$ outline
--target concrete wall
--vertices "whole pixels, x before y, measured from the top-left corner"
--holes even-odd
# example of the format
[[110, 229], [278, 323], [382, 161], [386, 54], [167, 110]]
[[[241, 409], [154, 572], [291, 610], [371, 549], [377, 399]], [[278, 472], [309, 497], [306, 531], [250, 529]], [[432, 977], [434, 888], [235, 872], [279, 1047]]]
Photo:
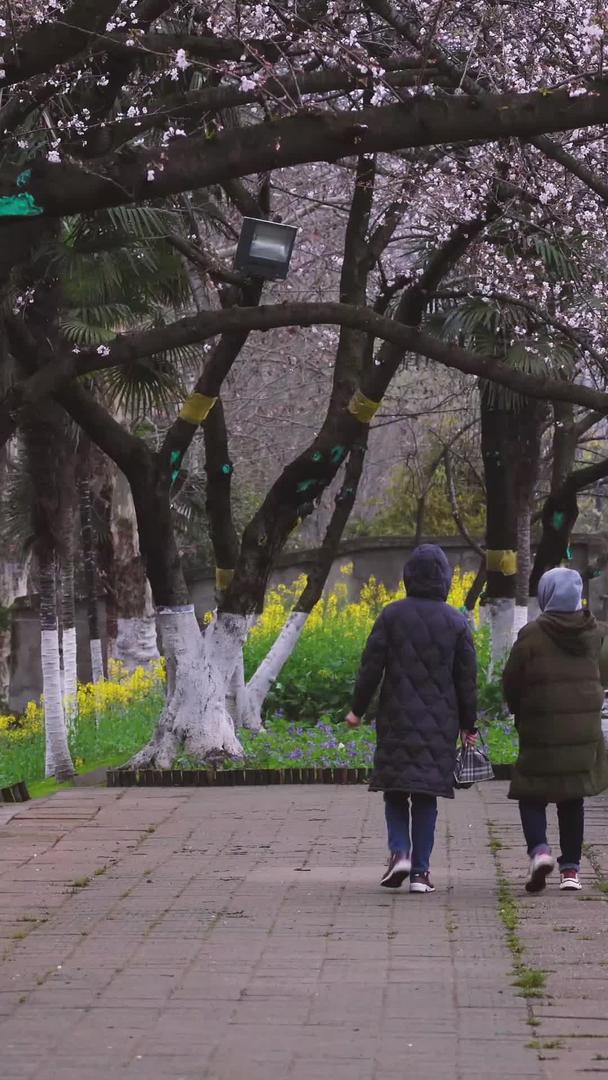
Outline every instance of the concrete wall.
[[[327, 588], [330, 592], [340, 575], [340, 568], [347, 563], [353, 563], [353, 574], [342, 579], [347, 583], [350, 599], [357, 599], [362, 585], [372, 576], [393, 590], [401, 581], [403, 566], [412, 545], [397, 538], [355, 540], [342, 544], [329, 576]], [[9, 703], [11, 710], [21, 711], [29, 700], [38, 699], [41, 693], [41, 675], [39, 641], [39, 625], [37, 604], [30, 599], [17, 601], [13, 609], [11, 686]], [[271, 578], [271, 587], [279, 583], [291, 584], [307, 569], [313, 553], [305, 551], [282, 556]], [[210, 568], [189, 582], [192, 603], [199, 618], [214, 607], [214, 573]], [[437, 538], [444, 548], [452, 566], [476, 573], [480, 558], [458, 538]], [[88, 649], [88, 635], [84, 605], [77, 605], [77, 622], [79, 679], [90, 681], [90, 661]], [[573, 546], [573, 567], [583, 571], [598, 552], [600, 544], [594, 537], [576, 537]], [[606, 575], [591, 582], [589, 602], [591, 609], [600, 617], [605, 616], [603, 596], [607, 590]], [[102, 635], [105, 628], [105, 615], [102, 602], [100, 606]]]

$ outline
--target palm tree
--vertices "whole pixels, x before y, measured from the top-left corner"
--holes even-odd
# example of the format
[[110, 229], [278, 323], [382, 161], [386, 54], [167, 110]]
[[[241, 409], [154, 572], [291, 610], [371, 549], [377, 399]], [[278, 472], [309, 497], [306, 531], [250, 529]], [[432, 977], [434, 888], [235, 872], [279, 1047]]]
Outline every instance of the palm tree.
[[[491, 384], [479, 383], [482, 458], [484, 466], [487, 506], [487, 574], [486, 595], [490, 608], [494, 660], [502, 659], [522, 625], [527, 622], [531, 565], [531, 525], [536, 487], [540, 476], [541, 443], [548, 412], [546, 405]], [[527, 372], [544, 372], [549, 366], [564, 371], [572, 368], [573, 348], [524, 306], [510, 298], [489, 298], [467, 295], [465, 291], [459, 295], [445, 294], [445, 307], [436, 311], [434, 319], [445, 336], [454, 338], [487, 355], [493, 355]], [[559, 258], [559, 271], [566, 274], [567, 267]], [[553, 249], [549, 248], [547, 258], [553, 267]]]
[[[146, 329], [163, 321], [167, 312], [186, 307], [190, 299], [190, 286], [180, 258], [167, 240], [169, 230], [168, 215], [155, 210], [141, 207], [112, 210], [90, 219], [80, 218], [67, 221], [54, 259], [63, 283], [63, 301], [60, 323], [63, 336], [76, 347], [102, 346], [120, 330], [136, 327]], [[156, 628], [148, 585], [140, 556], [132, 499], [121, 475], [112, 465], [112, 499], [107, 549], [112, 597], [116, 605], [115, 634], [110, 632], [109, 653], [130, 669], [157, 657]], [[119, 415], [154, 440], [156, 432], [148, 418], [161, 415], [186, 393], [181, 374], [196, 354], [187, 348], [174, 350], [125, 368], [110, 370], [91, 384], [96, 394]], [[84, 466], [79, 473], [88, 615], [93, 676], [98, 679], [103, 671], [97, 612], [90, 491]], [[89, 454], [85, 441], [79, 456]]]
[[45, 774], [60, 780], [68, 779], [75, 772], [69, 749], [64, 709], [57, 610], [57, 570], [65, 551], [66, 534], [63, 526], [67, 519], [65, 501], [66, 488], [63, 482], [67, 468], [65, 451], [67, 443], [67, 422], [62, 410], [51, 402], [30, 410], [22, 428], [33, 498], [32, 507], [33, 550], [37, 562], [39, 581], [42, 674], [45, 717]]

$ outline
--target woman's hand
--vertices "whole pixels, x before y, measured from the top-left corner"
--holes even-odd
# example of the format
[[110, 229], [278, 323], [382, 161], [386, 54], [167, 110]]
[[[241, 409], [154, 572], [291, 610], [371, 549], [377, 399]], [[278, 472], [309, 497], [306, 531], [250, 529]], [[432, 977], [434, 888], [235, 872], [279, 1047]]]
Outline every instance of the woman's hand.
[[478, 739], [478, 732], [473, 732], [466, 730], [461, 730], [460, 735], [461, 741], [463, 746], [476, 746]]
[[356, 716], [352, 711], [347, 714], [345, 721], [350, 727], [355, 728], [361, 725], [361, 718]]

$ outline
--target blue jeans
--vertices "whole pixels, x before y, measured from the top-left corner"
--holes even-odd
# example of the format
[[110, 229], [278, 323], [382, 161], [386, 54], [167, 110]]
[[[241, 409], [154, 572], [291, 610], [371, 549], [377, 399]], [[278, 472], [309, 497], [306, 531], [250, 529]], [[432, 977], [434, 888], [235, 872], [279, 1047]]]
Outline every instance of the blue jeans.
[[[412, 873], [425, 873], [429, 870], [431, 853], [433, 849], [435, 828], [437, 817], [437, 798], [431, 795], [393, 791], [389, 791], [384, 793], [386, 822], [388, 831], [388, 843], [391, 853], [400, 852], [412, 857]], [[411, 799], [411, 845], [410, 842], [410, 797]]]
[[[561, 854], [558, 860], [561, 870], [573, 869], [578, 871], [581, 859], [584, 831], [584, 802], [583, 797], [557, 803], [557, 809]], [[530, 857], [542, 851], [550, 851], [547, 841], [546, 803], [542, 801], [520, 800], [519, 805], [522, 825]]]

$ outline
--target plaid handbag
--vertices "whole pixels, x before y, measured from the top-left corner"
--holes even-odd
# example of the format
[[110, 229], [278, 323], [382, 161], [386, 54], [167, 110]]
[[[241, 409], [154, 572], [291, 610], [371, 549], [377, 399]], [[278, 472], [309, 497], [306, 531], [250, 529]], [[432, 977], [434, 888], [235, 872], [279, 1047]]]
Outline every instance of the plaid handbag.
[[468, 789], [476, 783], [494, 779], [494, 772], [485, 746], [482, 741], [481, 746], [461, 746], [457, 752], [454, 774], [455, 788], [460, 789]]

